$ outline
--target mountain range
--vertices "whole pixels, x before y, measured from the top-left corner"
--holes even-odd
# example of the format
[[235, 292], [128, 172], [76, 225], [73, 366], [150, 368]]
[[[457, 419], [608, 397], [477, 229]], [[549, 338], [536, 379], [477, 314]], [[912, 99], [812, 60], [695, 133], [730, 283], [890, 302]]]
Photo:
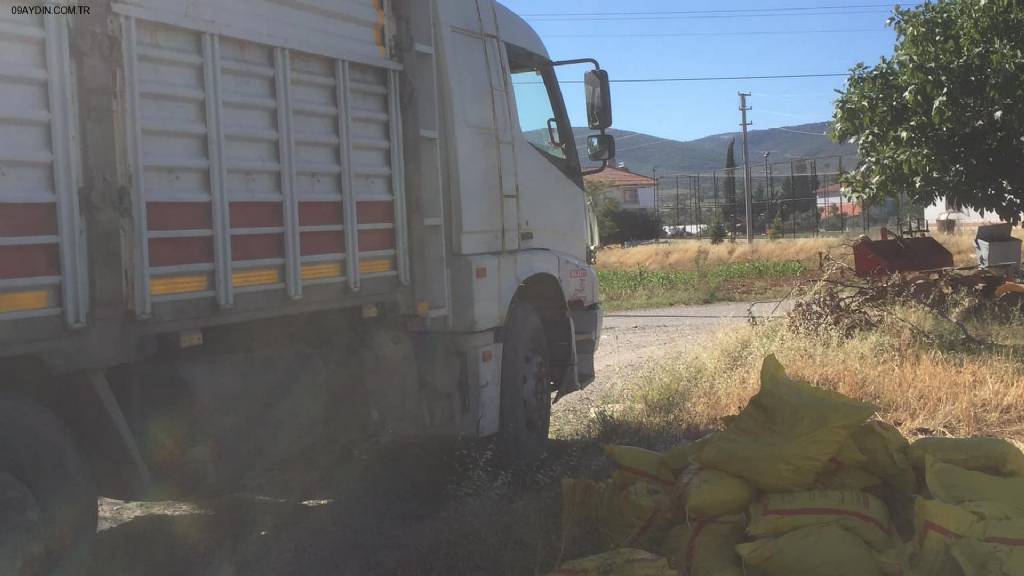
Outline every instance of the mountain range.
[[[732, 140], [736, 141], [736, 163], [742, 166], [742, 134], [738, 132], [713, 135], [690, 141], [678, 141], [625, 130], [612, 129], [607, 132], [615, 136], [617, 146], [616, 163], [624, 164], [630, 171], [651, 176], [656, 168], [658, 174], [689, 173], [703, 172], [724, 168], [728, 143]], [[827, 134], [829, 122], [821, 122], [779, 128], [748, 131], [748, 137], [752, 166], [763, 166], [765, 151], [770, 152], [769, 160], [773, 163], [797, 159], [842, 156], [844, 162], [856, 160], [857, 148], [852, 144], [834, 142]], [[581, 156], [585, 156], [586, 135], [591, 132], [585, 128], [574, 128], [576, 140], [581, 147]]]

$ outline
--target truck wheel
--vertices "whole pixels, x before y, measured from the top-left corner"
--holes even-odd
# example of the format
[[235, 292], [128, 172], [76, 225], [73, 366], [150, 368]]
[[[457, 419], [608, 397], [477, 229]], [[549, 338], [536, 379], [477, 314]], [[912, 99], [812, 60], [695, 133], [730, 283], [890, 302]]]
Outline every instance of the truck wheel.
[[96, 533], [97, 517], [97, 490], [88, 467], [63, 424], [50, 412], [32, 403], [0, 396], [0, 573], [20, 576], [53, 575], [69, 576], [83, 573], [87, 568], [89, 550]]
[[512, 462], [527, 463], [537, 461], [543, 454], [548, 437], [551, 409], [551, 392], [552, 386], [547, 374], [549, 363], [546, 335], [538, 313], [530, 304], [518, 303], [512, 307], [506, 327], [502, 355], [502, 368], [499, 443], [504, 456]]

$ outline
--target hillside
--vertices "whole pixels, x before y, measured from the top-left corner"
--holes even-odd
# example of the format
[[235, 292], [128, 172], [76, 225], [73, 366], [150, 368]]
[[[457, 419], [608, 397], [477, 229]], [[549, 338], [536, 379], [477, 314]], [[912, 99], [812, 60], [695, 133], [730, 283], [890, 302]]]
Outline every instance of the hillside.
[[[728, 144], [731, 139], [736, 138], [736, 163], [742, 163], [741, 136], [739, 132], [714, 135], [686, 142], [660, 138], [630, 131], [613, 129], [608, 132], [615, 136], [617, 141], [617, 162], [624, 162], [631, 171], [650, 175], [656, 165], [659, 174], [700, 172], [723, 168]], [[856, 146], [849, 144], [837, 144], [825, 135], [829, 123], [822, 122], [781, 128], [749, 131], [749, 138], [752, 163], [756, 166], [762, 164], [764, 151], [771, 151], [770, 159], [774, 163], [795, 159], [841, 155], [847, 158], [856, 156]], [[586, 135], [590, 132], [584, 128], [576, 128], [576, 138], [581, 147], [581, 155], [585, 155]]]

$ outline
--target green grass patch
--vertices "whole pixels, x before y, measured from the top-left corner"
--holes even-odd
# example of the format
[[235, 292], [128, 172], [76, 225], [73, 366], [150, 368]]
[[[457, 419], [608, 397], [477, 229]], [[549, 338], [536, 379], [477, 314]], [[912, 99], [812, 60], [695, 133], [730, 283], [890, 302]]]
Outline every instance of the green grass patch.
[[[651, 271], [642, 268], [599, 270], [598, 275], [605, 309], [619, 310], [691, 304], [702, 304], [720, 301], [737, 300], [740, 293], [736, 285], [751, 281], [797, 279], [806, 273], [806, 266], [798, 261], [760, 261], [732, 263], [718, 266], [701, 266], [691, 271]], [[756, 296], [775, 295], [779, 289], [777, 283], [766, 282], [763, 290], [754, 290]]]

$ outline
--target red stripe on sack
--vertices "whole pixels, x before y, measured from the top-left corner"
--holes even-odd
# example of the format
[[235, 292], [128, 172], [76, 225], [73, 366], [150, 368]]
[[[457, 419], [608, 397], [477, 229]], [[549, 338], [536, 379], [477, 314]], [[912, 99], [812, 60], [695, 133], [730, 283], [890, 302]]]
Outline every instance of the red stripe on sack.
[[60, 260], [58, 246], [54, 244], [39, 244], [37, 245], [9, 246], [0, 246], [0, 279], [28, 278], [60, 275]]
[[393, 249], [395, 245], [394, 230], [386, 229], [388, 230], [363, 230], [358, 232], [358, 245], [361, 252]]
[[359, 223], [394, 223], [394, 209], [392, 201], [366, 201], [357, 204], [357, 219]]
[[998, 544], [1009, 546], [1024, 546], [1024, 539], [1003, 537], [990, 537], [983, 540], [983, 542], [987, 543]]
[[147, 212], [147, 226], [150, 231], [196, 230], [208, 230], [212, 228], [211, 206], [208, 202], [195, 203], [191, 202], [148, 202], [146, 206]]
[[962, 538], [962, 535], [959, 534], [940, 525], [930, 521], [926, 521], [923, 526], [918, 541], [919, 544], [923, 542], [929, 532], [934, 532], [948, 538]]
[[702, 520], [697, 523], [692, 532], [686, 547], [686, 558], [683, 568], [681, 572], [681, 576], [688, 576], [692, 571], [692, 566], [697, 539], [710, 521]]
[[633, 533], [623, 542], [622, 547], [627, 547], [640, 538], [653, 526], [655, 520], [658, 515], [658, 511], [656, 508], [639, 528]]
[[301, 226], [315, 226], [338, 225], [343, 224], [343, 216], [342, 207], [340, 202], [300, 202], [298, 210], [299, 214], [299, 222]]
[[281, 203], [277, 202], [232, 202], [229, 207], [231, 228], [254, 228], [277, 227], [283, 226], [283, 208]]
[[302, 256], [332, 254], [343, 254], [345, 251], [345, 241], [343, 232], [302, 232], [300, 240], [300, 250]]
[[762, 513], [763, 515], [786, 516], [821, 516], [828, 515], [853, 517], [869, 523], [877, 527], [885, 533], [889, 535], [889, 529], [878, 520], [865, 513], [835, 508], [811, 508], [776, 510], [769, 510], [766, 503]]
[[52, 203], [0, 203], [0, 236], [11, 237], [56, 235], [58, 231], [56, 205]]
[[675, 483], [660, 478], [655, 475], [643, 470], [619, 464], [617, 464], [618, 469], [629, 473], [652, 481], [667, 486], [673, 486]]
[[262, 235], [247, 235], [233, 236], [231, 240], [232, 260], [238, 261], [284, 258], [284, 248], [283, 237], [279, 234], [264, 234]]
[[195, 238], [155, 238], [149, 240], [149, 262], [151, 267], [160, 267], [213, 262], [214, 254], [212, 237], [197, 237]]

